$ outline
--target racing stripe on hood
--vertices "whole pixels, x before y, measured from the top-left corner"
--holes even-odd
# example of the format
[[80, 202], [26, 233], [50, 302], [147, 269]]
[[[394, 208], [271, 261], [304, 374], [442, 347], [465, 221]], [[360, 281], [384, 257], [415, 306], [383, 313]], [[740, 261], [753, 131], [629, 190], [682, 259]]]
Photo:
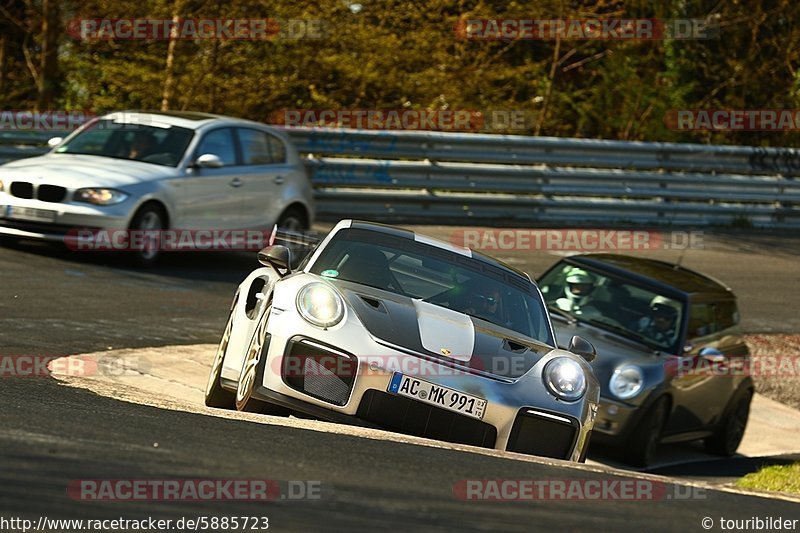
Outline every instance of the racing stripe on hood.
[[430, 352], [440, 354], [464, 362], [470, 361], [473, 353], [475, 342], [475, 331], [473, 323], [469, 316], [461, 313], [416, 299], [413, 302], [416, 313], [420, 339], [423, 347]]
[[[519, 378], [539, 360], [553, 348], [523, 337], [510, 331], [452, 310], [403, 296], [341, 280], [328, 280], [340, 290], [350, 308], [356, 313], [368, 332], [378, 339], [459, 366], [505, 378]], [[451, 351], [449, 355], [442, 353], [441, 348]], [[379, 355], [375, 354], [355, 354], [360, 355]]]

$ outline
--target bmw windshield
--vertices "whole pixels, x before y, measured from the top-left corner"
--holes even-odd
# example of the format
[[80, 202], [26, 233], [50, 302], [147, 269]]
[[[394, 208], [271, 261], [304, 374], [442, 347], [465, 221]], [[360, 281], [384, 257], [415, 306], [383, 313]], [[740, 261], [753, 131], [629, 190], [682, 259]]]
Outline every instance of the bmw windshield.
[[54, 151], [58, 154], [74, 154], [91, 155], [138, 161], [167, 166], [176, 167], [181, 160], [194, 134], [193, 130], [169, 125], [154, 125], [119, 122], [109, 118], [95, 121]]

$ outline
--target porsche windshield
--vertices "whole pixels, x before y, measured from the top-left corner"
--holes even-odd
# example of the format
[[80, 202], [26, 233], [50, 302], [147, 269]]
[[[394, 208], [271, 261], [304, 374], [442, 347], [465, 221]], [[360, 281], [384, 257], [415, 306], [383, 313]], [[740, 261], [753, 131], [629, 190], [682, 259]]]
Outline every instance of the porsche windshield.
[[467, 314], [553, 346], [554, 342], [543, 303], [532, 283], [516, 273], [457, 253], [403, 237], [379, 232], [352, 228], [339, 231], [314, 263], [309, 272], [333, 279], [349, 281], [417, 299]]
[[593, 270], [568, 264], [564, 264], [553, 269], [540, 279], [539, 285], [548, 307], [560, 314], [567, 314], [582, 321], [643, 343], [653, 348], [677, 353], [684, 313], [683, 304], [679, 301], [630, 283], [607, 276]]
[[92, 155], [139, 161], [166, 166], [176, 167], [181, 160], [194, 134], [190, 129], [167, 125], [159, 126], [131, 123], [123, 123], [108, 119], [96, 121], [67, 142], [56, 149], [55, 153]]

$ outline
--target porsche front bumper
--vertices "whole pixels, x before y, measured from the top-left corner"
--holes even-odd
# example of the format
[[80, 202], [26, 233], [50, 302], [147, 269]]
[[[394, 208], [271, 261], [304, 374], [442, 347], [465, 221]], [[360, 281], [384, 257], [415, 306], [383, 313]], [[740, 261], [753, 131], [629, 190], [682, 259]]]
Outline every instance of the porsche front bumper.
[[[311, 326], [293, 310], [273, 307], [267, 326], [268, 342], [265, 346], [253, 396], [317, 417], [338, 422], [378, 427], [428, 438], [573, 461], [583, 460], [596, 411], [596, 404], [588, 400], [598, 391], [590, 391], [578, 402], [564, 402], [548, 393], [542, 383], [541, 373], [544, 365], [553, 355], [545, 357], [520, 379], [508, 380], [471, 373], [388, 344], [371, 336], [354, 316], [327, 330]], [[443, 387], [486, 400], [486, 407], [481, 419], [389, 391], [390, 384], [396, 373], [415, 377]], [[318, 364], [323, 358], [328, 365]]]

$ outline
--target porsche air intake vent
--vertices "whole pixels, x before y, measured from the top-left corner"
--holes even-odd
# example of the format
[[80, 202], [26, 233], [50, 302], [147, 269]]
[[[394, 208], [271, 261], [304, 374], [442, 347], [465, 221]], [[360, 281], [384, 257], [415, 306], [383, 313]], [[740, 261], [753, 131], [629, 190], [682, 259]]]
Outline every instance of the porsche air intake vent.
[[301, 338], [293, 338], [288, 343], [282, 366], [282, 378], [287, 385], [298, 391], [341, 407], [346, 404], [352, 391], [357, 370], [357, 360], [354, 356], [333, 350], [315, 341]]
[[578, 421], [563, 415], [558, 415], [528, 408], [523, 408], [517, 415], [510, 436], [507, 447], [507, 451], [559, 459], [568, 459], [574, 447], [578, 432]]

